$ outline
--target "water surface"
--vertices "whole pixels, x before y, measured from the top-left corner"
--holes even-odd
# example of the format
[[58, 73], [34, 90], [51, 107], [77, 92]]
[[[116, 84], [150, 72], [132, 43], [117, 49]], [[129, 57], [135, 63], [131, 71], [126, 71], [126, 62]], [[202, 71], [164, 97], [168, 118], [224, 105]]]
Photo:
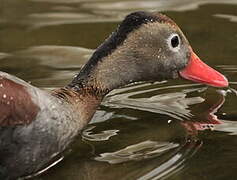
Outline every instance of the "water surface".
[[230, 89], [220, 89], [208, 87], [183, 80], [173, 80], [166, 82], [159, 82], [152, 84], [143, 83], [135, 84], [113, 91], [107, 96], [99, 108], [90, 124], [83, 131], [63, 155], [61, 161], [52, 168], [34, 179], [41, 180], [108, 179], [168, 179], [173, 180], [188, 179], [197, 180], [236, 179], [237, 145], [237, 97], [237, 59], [237, 0], [171, 0], [167, 1], [163, 0], [134, 1], [122, 0], [27, 0], [23, 1], [13, 0], [0, 0], [0, 70], [13, 74], [41, 88], [51, 89], [63, 86], [69, 82], [91, 55], [93, 51], [116, 27], [125, 15], [133, 11], [142, 10], [152, 11], [157, 10], [162, 12], [173, 18], [185, 33], [196, 53], [207, 63], [222, 72], [230, 81]]

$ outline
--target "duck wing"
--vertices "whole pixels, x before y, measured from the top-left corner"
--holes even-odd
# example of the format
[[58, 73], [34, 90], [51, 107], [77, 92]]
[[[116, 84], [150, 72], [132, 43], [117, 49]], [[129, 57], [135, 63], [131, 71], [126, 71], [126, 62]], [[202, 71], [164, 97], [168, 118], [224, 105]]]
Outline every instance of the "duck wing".
[[33, 86], [17, 78], [6, 73], [0, 72], [0, 127], [6, 126], [25, 125], [29, 124], [35, 119], [37, 114], [39, 110], [39, 108], [32, 100], [31, 95], [29, 91]]

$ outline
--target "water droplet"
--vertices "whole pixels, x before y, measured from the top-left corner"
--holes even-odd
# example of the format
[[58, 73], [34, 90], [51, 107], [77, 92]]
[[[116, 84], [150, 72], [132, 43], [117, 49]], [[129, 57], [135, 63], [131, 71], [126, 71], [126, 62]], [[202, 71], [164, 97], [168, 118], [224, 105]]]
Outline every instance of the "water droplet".
[[172, 121], [173, 120], [168, 120], [168, 123], [171, 123]]
[[3, 87], [3, 84], [1, 82], [0, 87]]
[[6, 98], [8, 96], [5, 94], [3, 94], [3, 98]]

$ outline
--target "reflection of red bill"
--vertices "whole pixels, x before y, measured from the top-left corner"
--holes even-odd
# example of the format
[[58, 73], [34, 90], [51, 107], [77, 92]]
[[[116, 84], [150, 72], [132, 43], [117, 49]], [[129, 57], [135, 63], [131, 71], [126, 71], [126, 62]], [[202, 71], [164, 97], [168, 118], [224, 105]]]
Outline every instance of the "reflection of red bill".
[[207, 65], [199, 59], [199, 57], [193, 52], [192, 52], [188, 65], [182, 70], [179, 72], [181, 76], [182, 77], [184, 78], [192, 81], [201, 83], [216, 87], [227, 87], [229, 83], [225, 76], [215, 70]]
[[194, 135], [198, 133], [198, 131], [202, 131], [207, 129], [211, 129], [211, 130], [216, 126], [214, 125], [222, 124], [222, 121], [218, 119], [218, 118], [215, 114], [218, 110], [223, 105], [225, 101], [225, 98], [222, 94], [221, 97], [218, 101], [218, 102], [213, 105], [212, 106], [212, 107], [208, 109], [209, 110], [205, 113], [206, 115], [206, 117], [204, 122], [200, 122], [196, 121], [197, 122], [188, 121], [184, 121], [181, 123], [185, 128], [188, 132], [190, 134]]
[[211, 123], [197, 122], [182, 122], [182, 124], [186, 129], [187, 130], [193, 134], [197, 133], [197, 131], [201, 131], [209, 129], [212, 130], [216, 124], [221, 124], [221, 121], [220, 121], [216, 119], [217, 120], [212, 121]]

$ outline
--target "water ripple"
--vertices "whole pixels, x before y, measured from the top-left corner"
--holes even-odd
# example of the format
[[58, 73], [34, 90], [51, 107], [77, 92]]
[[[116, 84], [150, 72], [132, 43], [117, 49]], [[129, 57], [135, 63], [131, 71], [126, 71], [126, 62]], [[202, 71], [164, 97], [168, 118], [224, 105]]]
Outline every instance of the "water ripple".
[[138, 92], [132, 92], [123, 94], [121, 91], [126, 91], [130, 89], [130, 87], [112, 93], [117, 95], [109, 96], [108, 96], [103, 104], [103, 105], [108, 106], [115, 108], [129, 108], [141, 110], [151, 112], [163, 114], [168, 115], [173, 118], [181, 120], [190, 118], [193, 115], [190, 113], [189, 106], [192, 105], [204, 102], [204, 99], [200, 97], [187, 97], [188, 94], [194, 92], [198, 92], [203, 90], [207, 88], [203, 87], [201, 88], [197, 88], [185, 89], [180, 92], [177, 92], [162, 94], [155, 95], [148, 98], [133, 98], [135, 95], [154, 92], [165, 88], [171, 89], [170, 88], [188, 87], [191, 85], [185, 85], [177, 86], [179, 85], [175, 86], [172, 86], [160, 87], [152, 89], [146, 90], [141, 90]]
[[176, 143], [164, 142], [157, 142], [148, 140], [143, 142], [128, 146], [123, 149], [113, 152], [108, 153], [104, 153], [100, 154], [100, 156], [94, 158], [95, 160], [100, 161], [107, 162], [111, 164], [115, 164], [129, 161], [133, 160], [137, 161], [145, 159], [153, 158], [158, 156], [161, 155], [169, 150], [176, 148], [180, 145]]
[[213, 16], [220, 18], [226, 19], [230, 21], [231, 22], [237, 22], [237, 16], [228, 14], [216, 14]]
[[92, 130], [97, 126], [89, 126], [91, 127], [87, 127], [82, 133], [82, 137], [84, 140], [93, 141], [103, 141], [107, 140], [111, 137], [117, 135], [117, 132], [118, 134], [119, 130], [105, 130], [100, 133], [93, 134]]
[[6, 53], [0, 52], [0, 59], [6, 58], [7, 57], [11, 55]]
[[174, 154], [165, 162], [162, 165], [158, 166], [149, 172], [137, 179], [142, 180], [151, 180], [149, 179], [155, 180], [163, 178], [167, 178], [179, 171], [184, 167], [184, 162], [191, 158], [202, 145], [202, 142], [197, 140], [188, 140], [185, 145], [182, 146], [179, 150], [179, 151]]
[[31, 47], [27, 49], [15, 52], [12, 54], [19, 58], [31, 58], [35, 60], [40, 60], [41, 64], [49, 66], [58, 68], [63, 67], [65, 68], [70, 67], [80, 67], [86, 63], [91, 55], [94, 51], [90, 49], [79, 47], [65, 46], [47, 45], [43, 45], [41, 46], [37, 46]]

